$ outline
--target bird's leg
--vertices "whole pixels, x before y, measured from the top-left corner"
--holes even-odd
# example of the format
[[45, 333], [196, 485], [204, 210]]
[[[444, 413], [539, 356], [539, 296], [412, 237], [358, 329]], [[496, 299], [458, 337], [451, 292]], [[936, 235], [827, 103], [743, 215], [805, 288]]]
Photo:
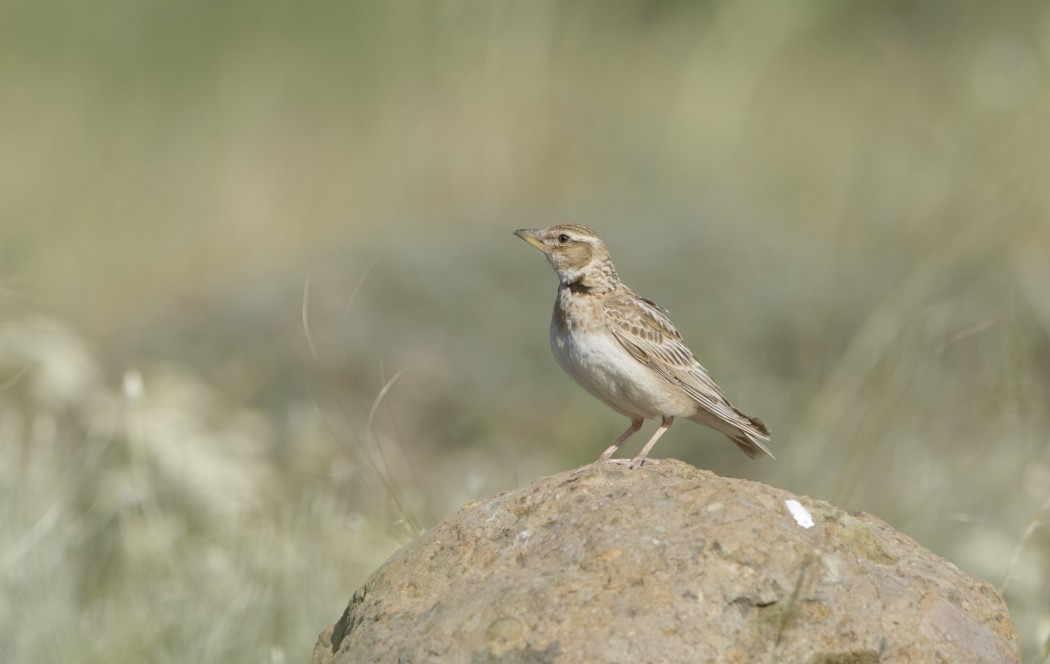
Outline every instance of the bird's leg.
[[[668, 416], [664, 416], [660, 426], [639, 453], [631, 461], [628, 468], [633, 470], [641, 466], [646, 462], [648, 453], [659, 439], [672, 425], [674, 417]], [[658, 460], [654, 459], [649, 463], [658, 463]]]
[[612, 462], [615, 463], [626, 463], [628, 460], [612, 459], [610, 458], [617, 450], [629, 437], [638, 432], [642, 425], [644, 420], [641, 418], [634, 418], [629, 427], [610, 447], [601, 454], [596, 463]]

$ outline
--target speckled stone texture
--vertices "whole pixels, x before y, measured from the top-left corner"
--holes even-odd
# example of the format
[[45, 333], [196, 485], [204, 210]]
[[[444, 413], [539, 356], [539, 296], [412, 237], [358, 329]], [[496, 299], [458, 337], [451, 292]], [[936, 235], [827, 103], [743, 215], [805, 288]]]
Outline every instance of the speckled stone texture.
[[[990, 585], [963, 572], [871, 515], [843, 511], [829, 504], [745, 480], [723, 478], [671, 459], [630, 472], [619, 465], [593, 465], [538, 480], [521, 488], [469, 505], [397, 552], [354, 595], [341, 618], [320, 636], [310, 664], [344, 664], [369, 662], [426, 663], [598, 662], [863, 664], [879, 662], [1019, 662], [1016, 634], [1003, 602]], [[795, 498], [813, 515], [814, 527], [801, 528], [784, 503]]]

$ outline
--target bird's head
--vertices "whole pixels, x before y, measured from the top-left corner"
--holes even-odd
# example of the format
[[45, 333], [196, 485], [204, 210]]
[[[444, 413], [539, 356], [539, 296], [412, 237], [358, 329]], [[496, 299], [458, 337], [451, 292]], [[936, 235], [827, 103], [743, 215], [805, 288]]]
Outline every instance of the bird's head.
[[519, 229], [513, 233], [543, 252], [563, 283], [569, 283], [577, 280], [589, 272], [591, 267], [606, 264], [611, 265], [608, 252], [603, 242], [594, 231], [584, 225], [564, 224], [541, 229]]

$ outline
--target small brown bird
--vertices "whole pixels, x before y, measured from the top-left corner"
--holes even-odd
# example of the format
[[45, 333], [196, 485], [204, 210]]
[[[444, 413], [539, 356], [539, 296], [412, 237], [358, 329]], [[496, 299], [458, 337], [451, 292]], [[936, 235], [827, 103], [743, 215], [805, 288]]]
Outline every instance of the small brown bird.
[[[684, 417], [723, 433], [750, 457], [773, 456], [762, 441], [769, 441], [769, 429], [758, 419], [747, 416], [732, 406], [686, 345], [664, 310], [649, 300], [640, 297], [620, 281], [604, 243], [593, 230], [583, 225], [569, 224], [540, 229], [519, 229], [514, 234], [542, 251], [558, 275], [559, 285], [550, 327], [550, 343], [557, 362], [579, 385], [616, 411], [632, 419], [630, 427], [599, 457], [598, 462], [627, 463], [632, 470], [645, 464], [648, 453], [677, 417]], [[642, 427], [643, 419], [661, 417], [661, 425], [633, 460], [611, 458], [615, 451]]]

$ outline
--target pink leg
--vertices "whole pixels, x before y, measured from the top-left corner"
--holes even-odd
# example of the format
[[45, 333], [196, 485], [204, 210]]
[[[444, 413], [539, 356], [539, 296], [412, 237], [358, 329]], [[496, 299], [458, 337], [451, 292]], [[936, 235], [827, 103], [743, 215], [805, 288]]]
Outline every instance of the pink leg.
[[[672, 425], [674, 417], [664, 416], [660, 426], [639, 453], [628, 465], [628, 469], [636, 469], [645, 463], [649, 452], [658, 440]], [[654, 459], [650, 463], [659, 462]]]
[[611, 460], [611, 457], [617, 450], [629, 437], [638, 432], [642, 425], [644, 420], [640, 418], [632, 419], [631, 424], [627, 430], [606, 450], [598, 458], [597, 463], [611, 462], [618, 463], [622, 462], [626, 463], [626, 460]]

